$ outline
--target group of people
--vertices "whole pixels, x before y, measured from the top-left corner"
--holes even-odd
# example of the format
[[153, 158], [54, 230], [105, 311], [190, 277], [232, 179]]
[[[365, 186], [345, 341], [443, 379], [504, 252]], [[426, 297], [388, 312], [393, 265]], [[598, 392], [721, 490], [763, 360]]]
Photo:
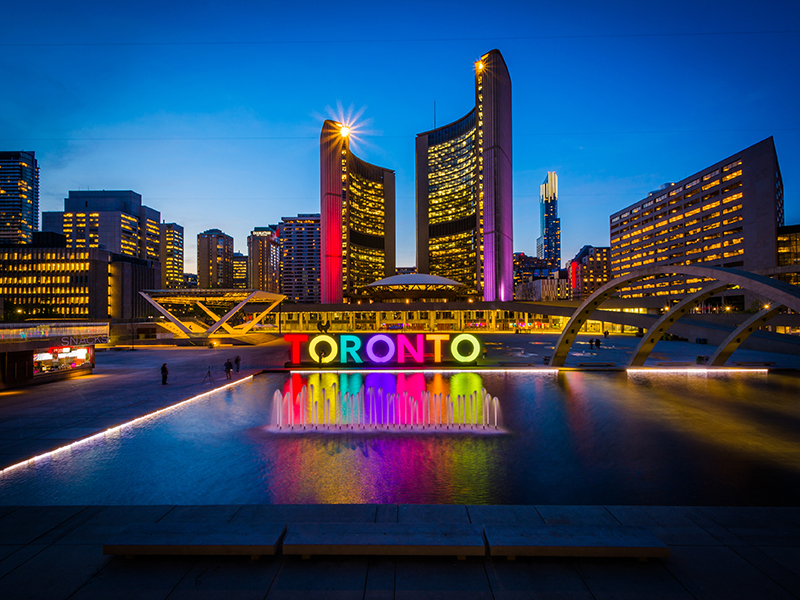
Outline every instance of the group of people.
[[[595, 348], [599, 350], [601, 346], [601, 342], [600, 338], [596, 338], [598, 339], [591, 339], [589, 340], [590, 348]], [[605, 339], [608, 339], [609, 335], [608, 329], [607, 331], [606, 329], [603, 333]]]
[[[223, 367], [228, 380], [232, 380], [232, 373], [235, 367], [237, 374], [240, 370], [241, 360], [240, 356], [237, 355], [233, 361], [229, 358], [225, 362]], [[167, 380], [169, 371], [166, 363], [163, 363], [160, 370], [162, 379], [162, 385], [167, 385]]]

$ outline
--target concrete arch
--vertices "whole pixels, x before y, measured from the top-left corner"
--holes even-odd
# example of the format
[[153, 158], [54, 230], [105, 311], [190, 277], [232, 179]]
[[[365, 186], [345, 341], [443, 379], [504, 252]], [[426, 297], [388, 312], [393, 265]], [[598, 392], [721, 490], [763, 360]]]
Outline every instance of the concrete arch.
[[621, 288], [633, 282], [649, 277], [661, 275], [683, 275], [715, 279], [721, 283], [746, 289], [759, 294], [800, 313], [800, 289], [790, 284], [750, 272], [733, 269], [695, 265], [668, 265], [648, 267], [634, 270], [603, 285], [581, 304], [573, 314], [558, 340], [549, 364], [558, 367], [563, 366], [578, 332], [605, 300], [609, 298]]
[[736, 328], [717, 348], [710, 358], [709, 361], [710, 366], [724, 366], [727, 361], [736, 349], [755, 331], [778, 314], [785, 307], [780, 304], [776, 304], [771, 307], [766, 308], [752, 316]]

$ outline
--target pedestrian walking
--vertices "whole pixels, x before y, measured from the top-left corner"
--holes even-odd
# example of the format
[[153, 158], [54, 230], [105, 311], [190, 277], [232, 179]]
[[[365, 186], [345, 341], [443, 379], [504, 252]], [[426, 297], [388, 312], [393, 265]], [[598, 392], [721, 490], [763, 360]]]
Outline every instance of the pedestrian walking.
[[163, 385], [167, 385], [168, 370], [167, 365], [166, 363], [163, 363], [161, 367], [162, 386]]
[[237, 355], [234, 360], [235, 368], [236, 372], [239, 373], [240, 371], [240, 369], [241, 359], [239, 355]]
[[230, 359], [227, 359], [224, 365], [224, 370], [226, 375], [226, 379], [230, 380], [232, 379], [232, 375], [233, 365]]
[[608, 339], [609, 335], [609, 331], [607, 330], [605, 330], [604, 333], [604, 338], [607, 339]]
[[598, 350], [599, 350], [601, 345], [601, 341], [600, 338], [597, 338], [595, 341], [595, 345]]

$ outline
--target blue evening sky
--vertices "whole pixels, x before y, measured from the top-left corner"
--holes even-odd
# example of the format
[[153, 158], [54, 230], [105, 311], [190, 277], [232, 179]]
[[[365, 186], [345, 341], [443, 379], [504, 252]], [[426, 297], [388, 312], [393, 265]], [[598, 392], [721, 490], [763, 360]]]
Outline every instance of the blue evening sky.
[[61, 210], [69, 189], [131, 189], [142, 194], [145, 203], [186, 228], [186, 271], [195, 271], [197, 232], [216, 226], [234, 237], [236, 249], [245, 253], [248, 231], [300, 212], [319, 212], [319, 133], [323, 118], [341, 113], [359, 114], [360, 136], [354, 151], [364, 160], [397, 170], [398, 266], [415, 265], [414, 137], [432, 128], [434, 99], [438, 126], [462, 117], [474, 104], [472, 62], [494, 47], [503, 52], [513, 83], [514, 249], [533, 254], [539, 233], [538, 190], [549, 169], [558, 172], [563, 239], [562, 260], [570, 259], [584, 244], [608, 245], [608, 214], [642, 198], [663, 183], [678, 180], [771, 135], [775, 139], [786, 191], [786, 224], [800, 223], [800, 22], [798, 1], [540, 2], [203, 2], [51, 2], [6, 2], [0, 27], [0, 149], [36, 150], [41, 170], [41, 210]]

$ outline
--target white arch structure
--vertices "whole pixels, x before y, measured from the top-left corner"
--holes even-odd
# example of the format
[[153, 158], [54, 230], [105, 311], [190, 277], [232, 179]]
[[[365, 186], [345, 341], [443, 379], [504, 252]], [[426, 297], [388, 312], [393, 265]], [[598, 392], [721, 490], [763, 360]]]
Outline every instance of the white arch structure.
[[[631, 366], [643, 365], [656, 342], [686, 312], [709, 297], [731, 286], [736, 286], [756, 293], [771, 300], [773, 309], [763, 311], [737, 328], [728, 340], [723, 343], [711, 362], [723, 360], [722, 364], [743, 341], [751, 333], [777, 313], [779, 309], [785, 307], [800, 313], [800, 289], [788, 283], [750, 272], [727, 268], [692, 265], [686, 266], [671, 265], [649, 267], [634, 270], [605, 284], [597, 290], [576, 309], [559, 338], [550, 361], [551, 366], [563, 367], [578, 332], [605, 300], [609, 298], [621, 288], [633, 282], [650, 277], [662, 275], [683, 275], [713, 279], [717, 281], [707, 283], [700, 291], [688, 296], [674, 306], [651, 326], [631, 359]], [[728, 353], [724, 348], [732, 348]]]

